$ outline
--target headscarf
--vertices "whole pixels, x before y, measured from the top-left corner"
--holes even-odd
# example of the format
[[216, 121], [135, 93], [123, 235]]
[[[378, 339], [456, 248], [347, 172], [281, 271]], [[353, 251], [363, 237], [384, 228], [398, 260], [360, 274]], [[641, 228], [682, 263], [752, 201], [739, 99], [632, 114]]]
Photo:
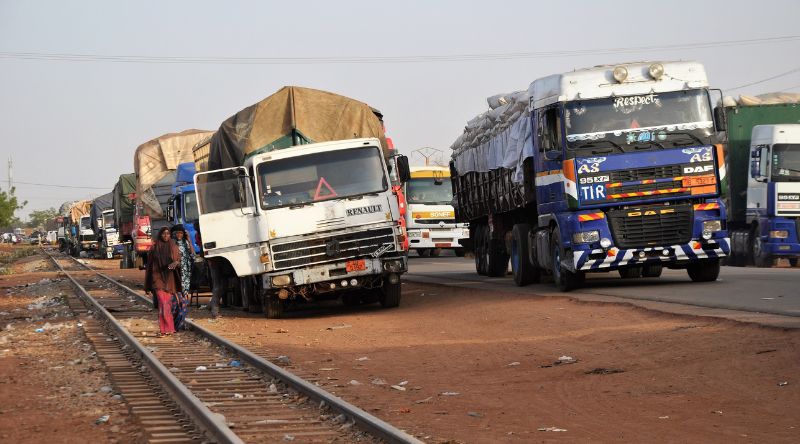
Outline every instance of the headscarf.
[[167, 266], [177, 259], [179, 255], [176, 244], [170, 240], [164, 241], [161, 237], [164, 232], [169, 232], [168, 227], [162, 227], [159, 231], [151, 252], [154, 260], [154, 265], [158, 266], [157, 270], [163, 273], [168, 270]]
[[185, 242], [187, 248], [193, 256], [195, 253], [194, 247], [188, 233], [185, 228], [182, 224], [176, 224], [170, 230], [173, 235], [173, 239], [176, 244], [178, 243], [178, 238], [174, 237], [174, 233], [179, 232], [183, 232], [183, 242]]

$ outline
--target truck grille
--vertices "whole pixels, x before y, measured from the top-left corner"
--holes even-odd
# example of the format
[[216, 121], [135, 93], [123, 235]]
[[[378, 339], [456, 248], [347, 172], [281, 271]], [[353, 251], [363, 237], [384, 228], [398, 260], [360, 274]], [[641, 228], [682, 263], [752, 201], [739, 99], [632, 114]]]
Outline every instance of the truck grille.
[[647, 247], [649, 246], [683, 244], [691, 240], [692, 230], [693, 210], [690, 204], [669, 206], [647, 206], [607, 211], [615, 244], [622, 249]]
[[339, 235], [330, 237], [285, 243], [272, 246], [272, 255], [273, 265], [276, 270], [355, 258], [369, 255], [387, 243], [394, 245], [394, 230], [390, 228], [379, 229]]
[[649, 179], [659, 179], [677, 177], [682, 176], [682, 170], [681, 165], [664, 165], [666, 166], [650, 167], [628, 170], [619, 170], [610, 172], [610, 182], [624, 182]]

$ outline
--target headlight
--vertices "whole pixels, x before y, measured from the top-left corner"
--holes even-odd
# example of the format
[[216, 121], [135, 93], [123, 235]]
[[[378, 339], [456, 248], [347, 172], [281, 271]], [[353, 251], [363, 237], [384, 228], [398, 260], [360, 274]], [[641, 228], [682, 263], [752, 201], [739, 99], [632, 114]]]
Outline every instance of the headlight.
[[721, 231], [722, 229], [722, 225], [720, 220], [706, 220], [708, 221], [703, 221], [703, 231], [714, 232]]
[[611, 240], [607, 238], [604, 238], [600, 240], [600, 244], [602, 248], [607, 248], [611, 247], [612, 243], [612, 241]]
[[600, 239], [599, 231], [595, 230], [591, 231], [577, 232], [572, 235], [572, 241], [577, 244], [582, 243], [590, 243], [599, 241]]
[[291, 279], [290, 275], [281, 275], [279, 276], [273, 276], [271, 279], [272, 286], [285, 286], [290, 284], [291, 283]]
[[775, 230], [769, 232], [769, 237], [772, 238], [788, 238], [789, 234], [787, 230]]
[[415, 238], [420, 237], [420, 232], [418, 231], [408, 231], [408, 237], [411, 238]]

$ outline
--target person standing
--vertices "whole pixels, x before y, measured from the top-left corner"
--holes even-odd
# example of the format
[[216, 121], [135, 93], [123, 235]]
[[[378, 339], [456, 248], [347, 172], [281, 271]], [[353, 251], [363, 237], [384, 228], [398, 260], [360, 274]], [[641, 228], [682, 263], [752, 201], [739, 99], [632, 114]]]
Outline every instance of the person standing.
[[180, 274], [182, 291], [175, 293], [173, 304], [173, 310], [174, 326], [176, 331], [185, 330], [184, 322], [188, 314], [191, 288], [192, 268], [195, 254], [193, 246], [183, 225], [179, 224], [172, 227], [171, 231], [174, 241], [178, 248], [180, 255]]
[[157, 238], [148, 256], [145, 278], [145, 292], [151, 292], [155, 295], [158, 305], [160, 335], [169, 335], [175, 332], [172, 309], [172, 302], [173, 296], [181, 291], [181, 282], [179, 269], [180, 261], [180, 254], [177, 246], [170, 238], [170, 231], [166, 226], [159, 230]]

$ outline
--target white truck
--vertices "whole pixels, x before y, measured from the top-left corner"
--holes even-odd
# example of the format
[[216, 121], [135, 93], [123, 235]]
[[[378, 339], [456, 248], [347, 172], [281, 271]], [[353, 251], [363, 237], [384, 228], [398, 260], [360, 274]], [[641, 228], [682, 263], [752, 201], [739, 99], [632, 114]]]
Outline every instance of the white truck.
[[407, 259], [402, 247], [404, 234], [398, 222], [400, 216], [397, 199], [392, 191], [380, 140], [375, 137], [302, 145], [250, 156], [242, 166], [199, 173], [195, 177], [205, 258], [221, 258], [228, 261], [239, 277], [255, 276], [261, 290], [261, 299], [267, 318], [281, 317], [287, 302], [335, 298], [343, 294], [345, 303], [374, 297], [385, 307], [397, 307], [400, 300], [400, 277], [407, 269]]
[[410, 178], [405, 184], [405, 195], [407, 202], [407, 210], [405, 214], [409, 243], [409, 249], [415, 250], [419, 256], [438, 256], [442, 249], [451, 249], [460, 257], [464, 255], [464, 249], [459, 242], [465, 238], [469, 238], [469, 223], [456, 223], [452, 201], [453, 195], [449, 168], [436, 166], [417, 166], [410, 168]]

